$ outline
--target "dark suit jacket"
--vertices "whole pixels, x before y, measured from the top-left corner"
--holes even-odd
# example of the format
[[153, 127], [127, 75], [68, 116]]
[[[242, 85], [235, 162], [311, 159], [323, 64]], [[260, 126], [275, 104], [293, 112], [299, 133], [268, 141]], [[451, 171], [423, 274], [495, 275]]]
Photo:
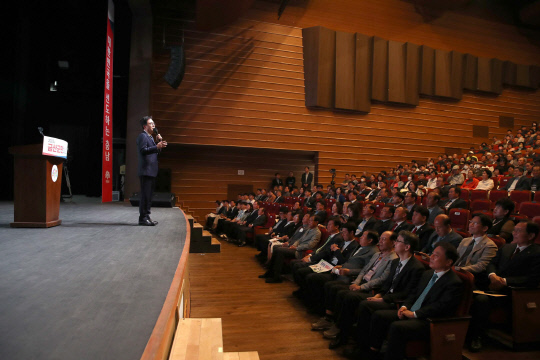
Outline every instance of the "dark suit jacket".
[[442, 210], [439, 206], [435, 206], [431, 211], [430, 209], [430, 214], [428, 219], [427, 222], [431, 225], [433, 225], [434, 221], [437, 216], [445, 213], [443, 209]]
[[[457, 198], [447, 210], [453, 209], [455, 208], [468, 209], [468, 207], [466, 201], [460, 198]], [[444, 209], [446, 209], [446, 205], [452, 200], [448, 200], [444, 203], [443, 208]]]
[[340, 248], [343, 244], [343, 239], [340, 233], [338, 231], [332, 238], [327, 240], [322, 246], [314, 251], [310, 259], [311, 263], [316, 263], [323, 259], [329, 261], [333, 257], [333, 253], [330, 249], [332, 244], [337, 244]]
[[[525, 176], [522, 176], [518, 181], [516, 185], [514, 190], [530, 190], [531, 188], [530, 179]], [[507, 183], [503, 189], [508, 191], [513, 181], [514, 183], [515, 177], [511, 179], [507, 182]]]
[[383, 232], [391, 230], [391, 228], [395, 225], [393, 221], [391, 220], [384, 221], [380, 220], [379, 221], [378, 225], [376, 229], [378, 232], [380, 236]]
[[487, 274], [493, 273], [506, 279], [507, 285], [521, 287], [538, 287], [540, 280], [540, 245], [536, 244], [530, 245], [523, 251], [516, 255], [511, 259], [512, 254], [516, 251], [517, 244], [508, 244], [501, 248], [488, 266], [487, 270]]
[[137, 142], [138, 158], [138, 176], [145, 176], [156, 177], [158, 172], [158, 161], [157, 157], [159, 152], [159, 150], [152, 137], [144, 131], [138, 135], [136, 142]]
[[[338, 261], [337, 265], [340, 265], [347, 262], [347, 261], [350, 257], [358, 248], [360, 246], [358, 242], [353, 240], [343, 251], [341, 249], [337, 250], [332, 253], [332, 257], [329, 259], [333, 259], [333, 257], [336, 257]], [[344, 246], [344, 244], [340, 247]]]
[[[383, 296], [383, 300], [388, 303], [396, 303], [405, 299], [412, 293], [414, 292], [423, 273], [424, 273], [425, 269], [424, 265], [414, 256], [412, 256], [401, 270], [396, 278], [394, 279], [396, 269], [400, 260], [399, 258], [392, 261], [390, 275], [383, 284], [379, 292]], [[391, 288], [393, 289], [392, 293], [388, 293]]]
[[401, 223], [397, 228], [393, 230], [394, 232], [398, 233], [403, 230], [410, 231], [411, 231], [414, 226], [415, 225], [410, 224], [405, 221]]
[[315, 199], [311, 197], [309, 198], [307, 198], [304, 203], [304, 206], [310, 208], [314, 208], [315, 206]]
[[317, 211], [313, 214], [316, 216], [320, 219], [319, 223], [321, 224], [325, 223], [327, 215], [326, 211], [324, 210], [320, 210], [322, 211]]
[[269, 230], [269, 234], [273, 233], [280, 234], [284, 231], [283, 230], [287, 223], [287, 220], [285, 219], [281, 219], [271, 228], [273, 229]]
[[[457, 249], [462, 240], [462, 236], [455, 232], [456, 231], [451, 231], [451, 232], [442, 238], [439, 242], [448, 242], [452, 244]], [[433, 246], [434, 242], [438, 240], [438, 234], [434, 231], [431, 235], [428, 241], [425, 246], [420, 251], [428, 254], [431, 254], [434, 250]]]
[[272, 181], [271, 187], [274, 188], [276, 186], [278, 186], [283, 185], [283, 181], [280, 177], [280, 179], [276, 178], [275, 177]]
[[419, 249], [421, 249], [428, 243], [430, 236], [434, 233], [435, 229], [428, 224], [426, 223], [421, 227], [419, 228], [415, 234], [418, 236], [419, 240]]
[[[450, 270], [436, 281], [427, 294], [422, 304], [421, 308], [416, 311], [416, 315], [418, 319], [424, 319], [430, 317], [453, 316], [460, 303], [464, 288], [463, 284], [458, 275], [453, 272], [453, 270]], [[424, 272], [415, 291], [411, 293], [403, 305], [409, 310], [416, 300], [421, 294], [428, 284], [434, 273], [433, 269]]]
[[313, 179], [313, 174], [310, 172], [309, 172], [306, 177], [306, 173], [304, 172], [301, 177], [301, 182], [303, 187], [305, 183], [306, 184], [308, 185], [306, 186], [308, 189], [312, 187], [311, 186]]
[[281, 195], [280, 197], [276, 197], [276, 198], [273, 203], [283, 203], [284, 201], [283, 197]]
[[338, 277], [345, 281], [349, 282], [354, 280], [363, 268], [371, 259], [373, 255], [379, 251], [378, 247], [375, 245], [371, 246], [366, 246], [361, 248], [357, 248], [343, 265], [343, 268], [350, 269], [350, 275], [346, 276], [342, 276]]
[[263, 215], [255, 217], [253, 220], [247, 222], [247, 224], [250, 224], [254, 226], [252, 227], [259, 226], [264, 226], [266, 223], [267, 219], [266, 215], [263, 214]]
[[253, 210], [245, 219], [246, 225], [250, 224], [257, 218], [258, 214], [258, 210]]
[[292, 236], [299, 227], [302, 226], [302, 222], [300, 222], [297, 224], [293, 222], [289, 223], [287, 223], [283, 228], [279, 235], [279, 236], [283, 236], [287, 235], [290, 239]]
[[[362, 232], [358, 235], [354, 235], [357, 236], [362, 236], [363, 232], [364, 232], [367, 230], [377, 230], [376, 227], [378, 226], [379, 222], [373, 215], [366, 223], [364, 227]], [[358, 228], [357, 229], [358, 231]]]

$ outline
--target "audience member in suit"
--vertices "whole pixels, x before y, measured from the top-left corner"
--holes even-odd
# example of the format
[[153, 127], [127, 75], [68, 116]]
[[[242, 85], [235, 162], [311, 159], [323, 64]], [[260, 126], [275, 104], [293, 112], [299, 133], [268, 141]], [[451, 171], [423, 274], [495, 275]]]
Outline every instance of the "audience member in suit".
[[319, 219], [321, 224], [325, 223], [326, 222], [327, 212], [326, 214], [325, 204], [323, 200], [320, 200], [316, 202], [315, 206], [315, 210], [314, 215], [318, 217]]
[[305, 279], [307, 275], [314, 273], [310, 266], [316, 264], [321, 260], [323, 260], [334, 265], [339, 265], [346, 261], [358, 246], [358, 243], [352, 239], [345, 243], [344, 239], [341, 233], [341, 222], [337, 216], [329, 219], [327, 226], [328, 237], [324, 244], [312, 253], [307, 255], [301, 261], [295, 261], [291, 264], [292, 268], [293, 277], [295, 281], [300, 288], [300, 291], [303, 292], [306, 284]]
[[390, 203], [392, 195], [391, 194], [389, 189], [385, 187], [380, 190], [375, 200], [376, 201], [386, 204]]
[[271, 187], [273, 189], [277, 188], [275, 187], [283, 186], [283, 180], [281, 178], [280, 174], [276, 172], [275, 174], [275, 178], [272, 180]]
[[447, 242], [451, 244], [457, 248], [463, 239], [461, 235], [454, 231], [451, 226], [451, 220], [446, 214], [441, 214], [436, 217], [434, 224], [435, 231], [431, 235], [428, 241], [425, 246], [421, 249], [421, 253], [425, 255], [431, 255], [434, 249], [438, 246], [439, 242]]
[[423, 248], [425, 246], [434, 230], [435, 229], [426, 222], [429, 215], [429, 211], [426, 207], [417, 205], [414, 209], [412, 218], [412, 222], [414, 226], [411, 231], [414, 234], [419, 238], [419, 248]]
[[369, 324], [359, 324], [357, 331], [359, 332], [357, 348], [346, 355], [372, 359], [379, 358], [379, 352], [384, 340], [388, 338], [388, 345], [384, 360], [402, 360], [405, 356], [406, 342], [413, 340], [428, 339], [430, 335], [430, 325], [426, 318], [450, 316], [454, 315], [461, 300], [464, 288], [461, 280], [451, 269], [458, 256], [455, 248], [450, 243], [442, 242], [434, 251], [430, 259], [431, 270], [424, 272], [415, 291], [410, 293], [400, 310], [378, 310], [373, 313]]
[[290, 189], [292, 191], [296, 184], [296, 179], [293, 172], [291, 170], [288, 174], [287, 178], [285, 180], [285, 185], [287, 185]]
[[448, 191], [448, 200], [444, 203], [442, 207], [447, 211], [456, 208], [466, 209], [468, 208], [467, 203], [466, 201], [460, 198], [461, 193], [461, 189], [459, 187], [455, 186], [451, 186]]
[[397, 234], [389, 231], [381, 235], [378, 245], [380, 252], [373, 255], [368, 264], [367, 263], [354, 281], [350, 284], [337, 281], [325, 283], [325, 317], [312, 324], [312, 330], [322, 330], [327, 329], [323, 335], [328, 338], [335, 338], [340, 331], [334, 321], [341, 315], [344, 298], [348, 295], [361, 299], [365, 294], [381, 287], [390, 274], [390, 266], [393, 260], [397, 258], [394, 248], [394, 244], [397, 238]]
[[369, 230], [377, 230], [378, 224], [379, 226], [379, 222], [374, 216], [376, 209], [375, 205], [368, 203], [363, 206], [362, 213], [362, 220], [358, 226], [354, 236], [360, 237], [364, 231]]
[[407, 220], [412, 220], [412, 217], [415, 206], [416, 206], [417, 194], [409, 191], [405, 193], [404, 198], [403, 207], [404, 207], [408, 210], [408, 215]]
[[[274, 245], [274, 249], [281, 246], [287, 246], [288, 248], [289, 244], [293, 244], [303, 236], [305, 232], [309, 229], [309, 220], [311, 215], [309, 213], [303, 214], [301, 212], [297, 212], [293, 217], [293, 220], [295, 224], [295, 229], [292, 235], [275, 236], [274, 239], [278, 239], [281, 243]], [[271, 257], [272, 251], [272, 247], [270, 241], [266, 240], [268, 244], [266, 250], [261, 251], [261, 253], [255, 256], [261, 261], [268, 263]], [[285, 228], [283, 228], [282, 233], [285, 233]], [[288, 229], [287, 232], [291, 232], [291, 229]], [[288, 219], [286, 223], [289, 223]]]
[[[244, 225], [238, 228], [238, 233], [237, 238], [239, 242], [239, 247], [242, 247], [246, 245], [246, 241], [247, 233], [249, 232], [253, 233], [255, 228], [256, 227], [265, 225], [267, 220], [266, 213], [266, 208], [260, 208], [255, 218], [251, 217]], [[254, 203], [254, 208], [257, 207], [258, 209], [257, 203]]]
[[155, 182], [158, 172], [158, 155], [163, 148], [167, 146], [167, 142], [162, 140], [161, 135], [156, 135], [157, 145], [152, 136], [155, 126], [151, 116], [145, 116], [139, 121], [143, 131], [138, 136], [136, 140], [138, 155], [138, 176], [140, 180], [140, 199], [139, 210], [140, 214], [139, 219], [139, 225], [148, 226], [154, 226], [158, 223], [150, 219], [152, 194], [155, 186]]
[[[324, 289], [326, 283], [335, 281], [343, 283], [348, 285], [356, 278], [363, 268], [379, 250], [377, 246], [379, 238], [378, 234], [372, 230], [368, 230], [363, 233], [359, 240], [359, 245], [356, 249], [342, 265], [337, 265], [331, 272], [319, 273], [313, 273], [306, 276], [306, 280], [305, 292], [301, 291], [295, 292], [293, 294], [302, 298], [312, 306], [314, 311], [324, 313]], [[345, 242], [349, 241], [354, 238], [354, 234], [356, 227], [353, 222], [347, 222], [343, 227], [341, 233]]]
[[253, 209], [253, 205], [250, 203], [242, 201], [241, 203], [241, 208], [239, 212], [235, 218], [231, 220], [226, 220], [223, 224], [221, 237], [227, 239], [232, 236], [232, 230], [236, 224], [241, 223], [246, 220], [248, 216], [252, 213]]
[[393, 228], [394, 224], [392, 220], [393, 216], [394, 218], [395, 209], [396, 208], [391, 205], [386, 205], [381, 209], [379, 217], [379, 225], [377, 228], [379, 235], [380, 236], [383, 232], [388, 231]]
[[309, 172], [309, 167], [306, 166], [305, 168], [305, 172], [302, 174], [301, 179], [302, 187], [305, 189], [310, 189], [313, 179], [313, 174]]
[[[509, 286], [532, 288], [538, 288], [540, 281], [540, 245], [533, 243], [540, 232], [540, 226], [532, 221], [523, 220], [515, 226], [513, 233], [514, 240], [512, 244], [507, 244], [499, 250], [496, 257], [492, 260], [487, 269], [488, 278], [486, 282], [489, 290], [504, 294], [510, 295]], [[498, 307], [504, 308], [506, 313], [511, 313], [511, 296], [499, 298], [483, 295], [476, 295], [471, 309], [472, 319], [470, 325], [468, 336], [470, 340], [469, 349], [474, 352], [478, 351], [482, 348], [481, 337], [483, 331], [488, 325], [489, 315], [493, 308]]]
[[288, 222], [287, 217], [288, 209], [285, 207], [281, 207], [278, 214], [279, 218], [278, 222], [276, 223], [269, 229], [267, 234], [260, 234], [255, 237], [255, 243], [258, 250], [265, 253], [268, 246], [269, 241], [271, 238], [283, 236], [283, 231]]
[[506, 197], [507, 198], [502, 198], [497, 201], [493, 210], [493, 219], [492, 226], [488, 232], [488, 236], [493, 236], [498, 235], [505, 239], [507, 243], [512, 243], [512, 234], [514, 227], [514, 222], [510, 219], [510, 215], [514, 212], [515, 205], [513, 201]]
[[429, 225], [433, 225], [436, 217], [439, 215], [444, 214], [444, 210], [438, 206], [439, 203], [441, 198], [440, 195], [435, 192], [430, 192], [427, 196], [426, 202], [426, 206], [430, 214], [427, 221]]
[[514, 169], [514, 177], [508, 181], [503, 190], [509, 191], [518, 190], [530, 190], [531, 188], [530, 179], [525, 176], [523, 176], [524, 169], [521, 167], [516, 166]]
[[[540, 190], [540, 166], [536, 165], [532, 167], [532, 178], [530, 179], [531, 191], [535, 191], [535, 192]], [[537, 154], [537, 156], [540, 156], [540, 154]]]
[[278, 283], [282, 282], [281, 275], [285, 259], [290, 258], [292, 259], [297, 258], [301, 258], [303, 251], [314, 249], [319, 242], [321, 235], [321, 231], [318, 229], [319, 219], [312, 215], [309, 219], [309, 227], [307, 231], [305, 231], [301, 238], [297, 240], [292, 244], [283, 244], [283, 246], [275, 248], [266, 273], [259, 276], [261, 278], [265, 278], [267, 283]]
[[315, 206], [315, 198], [313, 197], [310, 189], [306, 189], [304, 192], [305, 197], [304, 206], [308, 208], [313, 209]]
[[[395, 251], [399, 258], [393, 260], [390, 269], [390, 274], [379, 290], [372, 296], [366, 293], [362, 294], [360, 303], [358, 306], [358, 299], [350, 294], [345, 297], [342, 310], [341, 315], [337, 317], [337, 326], [341, 331], [340, 335], [330, 343], [330, 349], [335, 348], [342, 344], [346, 343], [347, 338], [351, 331], [351, 327], [357, 318], [359, 324], [369, 324], [371, 319], [371, 315], [374, 311], [386, 309], [388, 310], [397, 308], [397, 304], [407, 298], [410, 293], [414, 292], [419, 281], [425, 269], [424, 265], [420, 261], [414, 257], [414, 253], [418, 247], [418, 237], [410, 232], [406, 231], [401, 231], [395, 243]], [[354, 315], [358, 313], [358, 317]]]
[[394, 221], [394, 225], [391, 231], [398, 233], [403, 230], [410, 231], [414, 226], [411, 224], [407, 223], [408, 211], [403, 207], [396, 207], [393, 219]]
[[284, 200], [282, 196], [282, 192], [279, 190], [278, 190], [274, 193], [276, 193], [276, 197], [273, 201], [273, 203], [284, 203]]
[[397, 192], [393, 194], [393, 195], [390, 202], [395, 208], [402, 206], [403, 206], [404, 194], [400, 192]]
[[206, 218], [206, 222], [205, 229], [209, 230], [212, 229], [213, 225], [217, 218], [218, 218], [222, 215], [226, 215], [227, 212], [229, 208], [229, 204], [228, 200], [224, 200], [222, 201], [216, 201], [216, 203], [219, 203], [217, 208], [215, 212], [207, 214]]
[[238, 240], [238, 232], [240, 227], [244, 227], [252, 223], [256, 219], [258, 215], [259, 209], [258, 203], [255, 202], [254, 204], [248, 203], [246, 204], [248, 208], [246, 211], [246, 216], [244, 220], [238, 221], [229, 225], [226, 231], [226, 235], [228, 239], [228, 241], [231, 240], [235, 241]]
[[471, 221], [469, 223], [469, 233], [473, 236], [468, 238], [463, 239], [457, 249], [459, 257], [455, 264], [456, 270], [463, 270], [471, 272], [475, 277], [476, 284], [486, 270], [490, 262], [495, 256], [498, 250], [497, 246], [486, 234], [491, 226], [491, 220], [487, 215], [481, 214], [473, 214]]

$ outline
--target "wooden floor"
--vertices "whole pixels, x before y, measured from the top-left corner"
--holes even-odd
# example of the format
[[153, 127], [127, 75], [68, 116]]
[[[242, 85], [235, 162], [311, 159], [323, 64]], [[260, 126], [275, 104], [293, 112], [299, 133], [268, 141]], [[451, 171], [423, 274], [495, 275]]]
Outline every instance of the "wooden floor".
[[[310, 323], [317, 320], [317, 316], [309, 314], [299, 300], [292, 296], [291, 292], [297, 288], [292, 282], [286, 281], [280, 284], [267, 284], [257, 276], [265, 271], [253, 256], [258, 252], [250, 246], [239, 248], [233, 244], [222, 241], [221, 253], [213, 254], [190, 254], [191, 317], [222, 318], [224, 352], [247, 351], [258, 351], [261, 360], [294, 359], [344, 359], [338, 351], [328, 350], [328, 341], [322, 338], [322, 333], [310, 331]], [[540, 352], [512, 352], [497, 344], [489, 344], [485, 351], [475, 354], [463, 352], [471, 360], [495, 359], [493, 358], [527, 360], [540, 359]]]

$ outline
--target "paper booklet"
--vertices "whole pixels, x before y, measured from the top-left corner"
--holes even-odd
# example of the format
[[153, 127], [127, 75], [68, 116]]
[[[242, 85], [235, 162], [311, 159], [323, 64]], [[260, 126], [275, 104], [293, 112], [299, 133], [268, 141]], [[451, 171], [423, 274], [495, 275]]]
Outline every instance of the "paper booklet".
[[326, 261], [321, 259], [318, 264], [312, 265], [309, 267], [316, 273], [320, 273], [330, 271], [332, 270], [334, 266]]

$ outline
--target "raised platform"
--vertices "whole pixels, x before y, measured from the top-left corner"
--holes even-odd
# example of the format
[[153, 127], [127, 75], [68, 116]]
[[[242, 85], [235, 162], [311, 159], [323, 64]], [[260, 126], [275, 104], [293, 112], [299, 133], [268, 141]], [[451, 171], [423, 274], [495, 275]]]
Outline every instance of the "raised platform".
[[137, 226], [138, 208], [122, 203], [101, 204], [99, 199], [75, 197], [72, 203], [61, 203], [60, 214], [62, 225], [47, 229], [17, 229], [8, 227], [13, 220], [13, 203], [0, 202], [0, 334], [0, 359], [137, 359], [141, 357], [161, 310], [183, 250], [187, 228], [183, 212], [176, 208], [152, 208], [152, 218], [160, 223], [155, 227]]

